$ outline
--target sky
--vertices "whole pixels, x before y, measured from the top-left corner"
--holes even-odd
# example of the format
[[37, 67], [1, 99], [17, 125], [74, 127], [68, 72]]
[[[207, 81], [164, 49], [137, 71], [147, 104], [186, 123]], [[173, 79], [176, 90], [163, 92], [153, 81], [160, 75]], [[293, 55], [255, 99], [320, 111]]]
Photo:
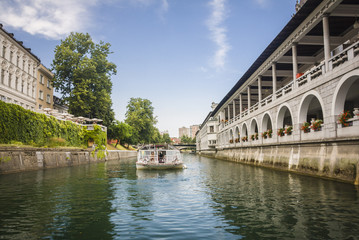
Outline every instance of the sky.
[[150, 100], [158, 120], [157, 127], [160, 131], [168, 130], [171, 137], [178, 137], [179, 127], [201, 124], [210, 111], [212, 102], [219, 103], [256, 59], [288, 22], [295, 11], [295, 0], [25, 0], [0, 0], [0, 22], [5, 30], [14, 34], [15, 39], [24, 42], [46, 67], [51, 68], [55, 47], [72, 32], [89, 33], [95, 42], [103, 41], [111, 44], [111, 54], [108, 59], [117, 65], [117, 74], [112, 77], [113, 86], [112, 93], [113, 108], [117, 120], [123, 121], [125, 117], [126, 107], [131, 97], [138, 97]]

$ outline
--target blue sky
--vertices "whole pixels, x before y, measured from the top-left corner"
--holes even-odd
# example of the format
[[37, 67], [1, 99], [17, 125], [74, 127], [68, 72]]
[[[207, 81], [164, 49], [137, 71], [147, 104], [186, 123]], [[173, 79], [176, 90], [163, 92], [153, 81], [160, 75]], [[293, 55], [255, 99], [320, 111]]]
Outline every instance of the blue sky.
[[171, 137], [178, 136], [178, 128], [202, 123], [209, 111], [212, 102], [220, 102], [242, 75], [291, 18], [295, 8], [295, 0], [60, 0], [0, 0], [0, 22], [8, 32], [13, 32], [17, 40], [23, 41], [25, 46], [31, 48], [33, 53], [39, 57], [44, 65], [50, 68], [53, 59], [55, 46], [71, 32], [88, 32], [95, 42], [102, 41], [110, 43], [113, 52], [109, 59], [117, 65], [118, 74], [112, 77], [113, 86], [112, 97], [116, 120], [124, 120], [127, 103], [131, 97], [139, 97], [148, 99], [152, 102], [158, 121], [157, 127], [162, 131], [169, 130]]

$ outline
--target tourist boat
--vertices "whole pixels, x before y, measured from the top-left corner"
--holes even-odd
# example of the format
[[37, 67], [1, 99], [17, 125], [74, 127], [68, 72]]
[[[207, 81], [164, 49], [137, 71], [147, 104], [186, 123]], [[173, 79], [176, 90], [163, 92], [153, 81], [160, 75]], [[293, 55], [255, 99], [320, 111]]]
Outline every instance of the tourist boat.
[[136, 169], [181, 169], [186, 168], [182, 161], [180, 151], [174, 147], [170, 145], [166, 144], [160, 145], [146, 145], [138, 149], [138, 156], [136, 164]]

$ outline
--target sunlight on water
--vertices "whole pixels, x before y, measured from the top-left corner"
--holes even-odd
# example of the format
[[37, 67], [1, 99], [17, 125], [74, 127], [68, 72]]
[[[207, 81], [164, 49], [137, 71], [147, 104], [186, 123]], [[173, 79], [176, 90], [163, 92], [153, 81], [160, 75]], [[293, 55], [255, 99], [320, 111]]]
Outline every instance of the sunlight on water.
[[112, 161], [98, 164], [6, 175], [0, 176], [0, 239], [185, 239], [317, 239], [356, 239], [359, 234], [359, 196], [358, 189], [351, 185], [239, 164], [185, 154], [184, 161], [188, 169], [169, 171], [155, 171], [135, 170], [135, 160]]

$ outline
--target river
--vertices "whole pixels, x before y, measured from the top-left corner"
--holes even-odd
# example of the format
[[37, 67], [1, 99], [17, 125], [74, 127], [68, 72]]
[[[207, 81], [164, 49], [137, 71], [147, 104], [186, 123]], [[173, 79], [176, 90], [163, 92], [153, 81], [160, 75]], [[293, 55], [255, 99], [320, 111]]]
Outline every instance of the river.
[[134, 159], [63, 168], [4, 175], [0, 175], [0, 239], [172, 239], [359, 239], [359, 189], [353, 185], [321, 179], [202, 157], [185, 153], [183, 157], [188, 169], [168, 171], [136, 171]]

